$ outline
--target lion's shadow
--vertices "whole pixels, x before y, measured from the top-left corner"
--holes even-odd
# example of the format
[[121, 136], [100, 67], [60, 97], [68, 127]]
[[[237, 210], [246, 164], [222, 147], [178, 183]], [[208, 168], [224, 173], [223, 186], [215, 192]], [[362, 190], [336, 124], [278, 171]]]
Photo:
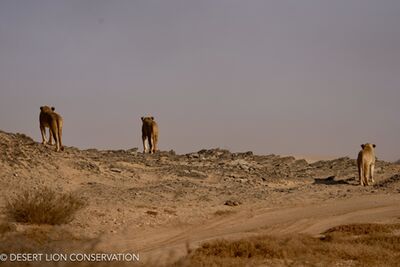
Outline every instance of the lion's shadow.
[[355, 185], [353, 182], [355, 181], [354, 177], [349, 178], [342, 180], [335, 180], [335, 176], [330, 176], [326, 178], [314, 178], [314, 183], [312, 184], [316, 184], [333, 185]]

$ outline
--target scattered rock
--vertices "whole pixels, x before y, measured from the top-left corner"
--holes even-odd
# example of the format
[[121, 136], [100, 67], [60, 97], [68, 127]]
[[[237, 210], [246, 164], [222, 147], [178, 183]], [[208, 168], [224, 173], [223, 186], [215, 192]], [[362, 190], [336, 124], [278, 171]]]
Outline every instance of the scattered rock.
[[194, 170], [190, 170], [190, 173], [192, 177], [201, 178], [206, 178], [209, 176], [205, 173], [200, 171]]
[[226, 200], [228, 201], [225, 201], [224, 205], [231, 206], [239, 206], [241, 203], [238, 201], [230, 200]]
[[79, 161], [75, 163], [75, 167], [80, 170], [88, 170], [92, 172], [99, 172], [100, 170], [98, 166], [94, 163], [86, 161]]
[[120, 173], [123, 171], [117, 168], [112, 168], [110, 170], [113, 172]]
[[376, 183], [373, 186], [376, 188], [388, 187], [388, 186], [396, 183], [396, 184], [400, 183], [400, 174], [395, 174], [389, 178]]
[[201, 156], [197, 153], [191, 153], [186, 155], [190, 158], [198, 158]]
[[146, 211], [146, 213], [153, 216], [157, 216], [158, 214], [158, 212], [156, 211], [152, 211], [148, 210], [150, 211]]
[[99, 151], [96, 149], [93, 148], [85, 150], [87, 152], [92, 153], [96, 153]]
[[134, 148], [133, 148], [126, 150], [127, 153], [136, 154], [138, 153], [138, 148], [136, 147]]
[[184, 170], [180, 170], [178, 173], [178, 176], [187, 177], [195, 178], [199, 178], [204, 179], [208, 177], [208, 175], [204, 172], [193, 169], [189, 170], [185, 169]]
[[253, 152], [251, 151], [246, 151], [248, 152], [240, 153], [240, 154], [246, 157], [248, 157], [253, 156]]

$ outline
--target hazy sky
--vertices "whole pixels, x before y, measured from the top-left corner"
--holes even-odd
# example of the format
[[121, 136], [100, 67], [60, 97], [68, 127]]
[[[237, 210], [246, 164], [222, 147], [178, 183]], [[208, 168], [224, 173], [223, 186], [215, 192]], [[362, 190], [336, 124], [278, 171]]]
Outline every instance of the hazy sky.
[[25, 133], [39, 142], [40, 136], [38, 117], [41, 105], [53, 105], [64, 118], [64, 144], [68, 146], [122, 149], [141, 147], [141, 115], [154, 115], [160, 127], [159, 147], [163, 150], [175, 149], [179, 154], [206, 148], [219, 147], [237, 151], [252, 151], [259, 154], [326, 155], [355, 157], [363, 142], [377, 143], [378, 158], [389, 160], [400, 159], [400, 1], [396, 0], [245, 0], [140, 0], [92, 0], [46, 1], [0, 0], [0, 130]]

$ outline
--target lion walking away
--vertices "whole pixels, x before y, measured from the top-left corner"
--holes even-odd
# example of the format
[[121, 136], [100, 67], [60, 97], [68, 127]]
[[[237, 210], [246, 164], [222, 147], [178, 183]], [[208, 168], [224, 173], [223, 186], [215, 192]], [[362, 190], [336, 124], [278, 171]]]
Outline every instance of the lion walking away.
[[359, 153], [358, 155], [357, 162], [359, 178], [359, 181], [362, 186], [369, 185], [369, 182], [374, 183], [374, 170], [376, 158], [374, 148], [377, 146], [374, 144], [367, 143], [361, 145], [362, 149]]
[[54, 107], [44, 106], [40, 106], [40, 114], [39, 118], [40, 124], [40, 128], [42, 139], [42, 144], [47, 144], [46, 135], [46, 127], [49, 128], [49, 144], [52, 145], [52, 138], [54, 138], [56, 146], [56, 151], [64, 150], [64, 146], [62, 144], [62, 135], [63, 119], [60, 115], [56, 113]]
[[157, 149], [158, 137], [158, 126], [154, 119], [154, 117], [141, 117], [142, 123], [142, 133], [143, 149], [143, 153], [147, 153], [146, 139], [149, 146], [149, 153], [155, 153]]

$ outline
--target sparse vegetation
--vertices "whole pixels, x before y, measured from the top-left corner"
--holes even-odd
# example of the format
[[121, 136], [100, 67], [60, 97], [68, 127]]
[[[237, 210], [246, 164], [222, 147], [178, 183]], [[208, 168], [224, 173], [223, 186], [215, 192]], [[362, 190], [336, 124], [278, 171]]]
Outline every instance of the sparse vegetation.
[[331, 235], [340, 233], [344, 234], [357, 235], [380, 234], [386, 233], [390, 233], [396, 230], [400, 229], [400, 224], [350, 224], [348, 225], [340, 225], [332, 228], [326, 231], [325, 234]]
[[84, 206], [85, 202], [75, 194], [71, 193], [62, 193], [48, 187], [42, 187], [35, 189], [26, 189], [8, 199], [6, 205], [6, 212], [10, 219], [13, 219], [18, 222], [34, 224], [46, 224], [55, 225], [67, 223], [71, 221], [76, 211]]
[[385, 225], [381, 224], [355, 224], [335, 227], [325, 232], [323, 238], [316, 238], [305, 235], [294, 235], [282, 237], [264, 236], [250, 238], [233, 241], [223, 240], [218, 240], [206, 243], [178, 262], [173, 266], [257, 266], [265, 264], [275, 266], [381, 266], [396, 266], [400, 258], [400, 238], [395, 231], [400, 229], [400, 224]]
[[[0, 235], [0, 252], [7, 255], [14, 254], [21, 254], [25, 253], [32, 254], [38, 254], [71, 253], [75, 252], [84, 253], [89, 253], [95, 251], [94, 247], [98, 244], [99, 239], [97, 238], [92, 239], [73, 234], [62, 226], [36, 225], [30, 225], [18, 231], [10, 231]], [[97, 264], [97, 261], [91, 265], [85, 262], [79, 263], [66, 261], [68, 262], [45, 261], [43, 258], [42, 261], [38, 260], [30, 261], [10, 261], [0, 262], [0, 266], [28, 266], [32, 267], [53, 266], [108, 266], [104, 263]], [[110, 266], [122, 266], [120, 265], [114, 264]]]

